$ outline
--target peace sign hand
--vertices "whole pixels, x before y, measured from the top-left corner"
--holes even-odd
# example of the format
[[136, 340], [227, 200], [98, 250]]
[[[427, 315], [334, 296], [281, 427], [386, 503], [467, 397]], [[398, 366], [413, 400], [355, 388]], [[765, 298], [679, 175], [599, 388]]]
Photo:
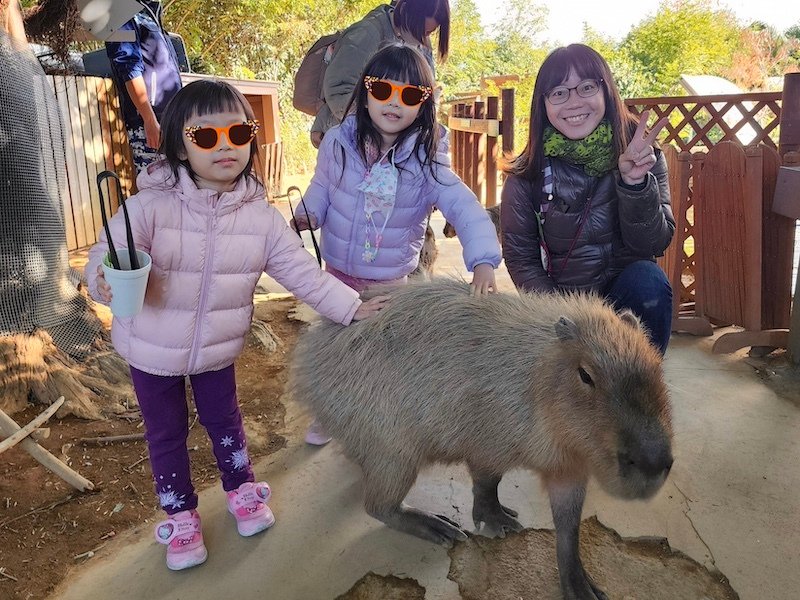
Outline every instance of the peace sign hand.
[[662, 119], [645, 135], [649, 113], [649, 110], [644, 110], [641, 115], [637, 128], [626, 150], [619, 156], [618, 165], [620, 176], [623, 182], [628, 185], [637, 185], [644, 181], [647, 173], [654, 165], [656, 161], [653, 145], [659, 133], [669, 121], [666, 117]]

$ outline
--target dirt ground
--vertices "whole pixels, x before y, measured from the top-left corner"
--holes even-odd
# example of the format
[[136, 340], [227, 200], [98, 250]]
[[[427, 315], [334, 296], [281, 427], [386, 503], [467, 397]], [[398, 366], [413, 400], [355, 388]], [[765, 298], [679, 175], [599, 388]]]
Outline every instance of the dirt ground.
[[[80, 494], [37, 463], [18, 445], [4, 453], [0, 462], [0, 599], [23, 600], [44, 598], [66, 575], [71, 568], [90, 560], [113, 537], [129, 528], [147, 523], [147, 527], [162, 516], [153, 491], [145, 441], [119, 442], [99, 445], [82, 443], [82, 439], [142, 433], [142, 424], [138, 410], [133, 409], [104, 421], [89, 421], [72, 418], [49, 420], [50, 436], [40, 444], [95, 484], [96, 491]], [[238, 393], [247, 433], [250, 458], [255, 461], [285, 446], [285, 439], [275, 432], [283, 429], [285, 410], [280, 400], [286, 380], [286, 363], [303, 323], [290, 319], [287, 313], [298, 304], [294, 299], [278, 299], [257, 303], [255, 318], [265, 324], [278, 340], [270, 353], [252, 334], [236, 365]], [[198, 490], [219, 484], [219, 476], [205, 431], [193, 416], [189, 442], [192, 459], [193, 481]], [[40, 405], [12, 416], [23, 427], [43, 410]]]

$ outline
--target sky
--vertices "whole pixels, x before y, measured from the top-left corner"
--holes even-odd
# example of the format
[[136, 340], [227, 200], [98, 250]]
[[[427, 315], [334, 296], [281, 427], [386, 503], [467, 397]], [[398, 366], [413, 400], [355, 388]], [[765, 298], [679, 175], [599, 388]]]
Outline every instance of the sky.
[[[581, 41], [584, 22], [588, 22], [591, 27], [602, 34], [620, 40], [635, 25], [644, 19], [655, 14], [660, 0], [531, 0], [549, 7], [549, 29], [545, 37], [550, 41], [565, 44]], [[746, 24], [756, 20], [762, 21], [782, 32], [791, 26], [800, 22], [800, 3], [795, 0], [718, 0], [717, 3], [723, 8], [731, 9], [739, 20]], [[490, 25], [500, 16], [497, 8], [503, 0], [475, 0], [484, 25]]]

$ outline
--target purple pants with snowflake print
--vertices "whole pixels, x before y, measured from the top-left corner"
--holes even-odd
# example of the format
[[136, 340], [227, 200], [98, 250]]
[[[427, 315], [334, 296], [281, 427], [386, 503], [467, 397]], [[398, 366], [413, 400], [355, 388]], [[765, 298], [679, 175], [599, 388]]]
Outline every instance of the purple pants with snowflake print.
[[[186, 396], [185, 376], [153, 376], [130, 366], [132, 380], [142, 413], [156, 491], [163, 509], [169, 514], [196, 508], [198, 501], [191, 480], [187, 441], [189, 430], [189, 414]], [[237, 400], [234, 365], [224, 369], [189, 376], [199, 421], [207, 430], [221, 475], [224, 491], [236, 490], [242, 483], [255, 481], [247, 451], [242, 419]]]

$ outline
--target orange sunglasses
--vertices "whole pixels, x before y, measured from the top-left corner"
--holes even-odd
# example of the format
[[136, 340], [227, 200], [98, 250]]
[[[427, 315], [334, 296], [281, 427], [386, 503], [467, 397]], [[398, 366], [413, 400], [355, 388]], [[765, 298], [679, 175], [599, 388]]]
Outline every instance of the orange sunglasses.
[[409, 107], [414, 107], [420, 105], [432, 95], [432, 88], [428, 86], [408, 85], [397, 85], [385, 80], [372, 76], [366, 76], [364, 80], [365, 86], [373, 98], [381, 102], [388, 102], [396, 91], [400, 99], [403, 104]]
[[213, 149], [220, 143], [223, 133], [232, 145], [239, 147], [243, 146], [251, 142], [260, 128], [260, 123], [255, 118], [242, 123], [238, 123], [232, 124], [226, 127], [210, 127], [190, 126], [185, 128], [185, 133], [187, 138], [200, 148], [207, 150]]

